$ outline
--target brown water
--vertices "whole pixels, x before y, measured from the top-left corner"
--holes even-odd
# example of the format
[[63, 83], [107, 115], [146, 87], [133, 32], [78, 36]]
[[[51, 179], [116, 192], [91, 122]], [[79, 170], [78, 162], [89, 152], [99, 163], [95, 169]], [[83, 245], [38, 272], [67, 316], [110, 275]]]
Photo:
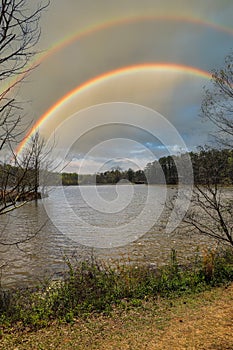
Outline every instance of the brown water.
[[[7, 215], [1, 217], [1, 242], [11, 243], [25, 239], [36, 233], [35, 237], [22, 244], [8, 246], [0, 245], [0, 252], [1, 280], [2, 286], [33, 284], [46, 278], [58, 278], [66, 269], [64, 257], [77, 261], [81, 259], [88, 259], [92, 257], [112, 263], [116, 261], [138, 263], [149, 263], [155, 266], [167, 263], [170, 257], [171, 249], [176, 249], [181, 260], [193, 256], [198, 247], [208, 245], [206, 238], [192, 235], [192, 237], [184, 236], [178, 228], [175, 233], [169, 234], [165, 232], [165, 228], [167, 220], [167, 210], [164, 210], [158, 221], [154, 220], [153, 226], [143, 235], [134, 241], [130, 238], [129, 244], [110, 248], [98, 248], [100, 237], [95, 232], [95, 227], [111, 228], [118, 227], [127, 222], [127, 230], [132, 231], [127, 233], [133, 236], [137, 228], [133, 223], [134, 218], [138, 216], [145, 206], [149, 186], [140, 185], [134, 187], [134, 193], [132, 201], [119, 213], [107, 214], [89, 207], [82, 198], [79, 187], [66, 187], [65, 190], [68, 206], [82, 218], [88, 220], [92, 232], [86, 232], [81, 223], [77, 224], [73, 222], [72, 212], [66, 211], [66, 206], [60, 199], [59, 190], [51, 191], [49, 198], [37, 203], [31, 202]], [[162, 186], [150, 186], [152, 190], [152, 201], [148, 204], [151, 206], [164, 206], [164, 199], [162, 195]], [[98, 186], [98, 192], [104, 198], [111, 201], [116, 197], [115, 186]], [[94, 242], [93, 247], [80, 244], [80, 239], [71, 240], [75, 233], [79, 231], [79, 237], [90, 234]], [[59, 224], [58, 228], [48, 217], [45, 207], [49, 207], [53, 209], [53, 215]], [[176, 188], [168, 188], [168, 196], [174, 196]], [[153, 216], [153, 210], [149, 210], [149, 214]]]

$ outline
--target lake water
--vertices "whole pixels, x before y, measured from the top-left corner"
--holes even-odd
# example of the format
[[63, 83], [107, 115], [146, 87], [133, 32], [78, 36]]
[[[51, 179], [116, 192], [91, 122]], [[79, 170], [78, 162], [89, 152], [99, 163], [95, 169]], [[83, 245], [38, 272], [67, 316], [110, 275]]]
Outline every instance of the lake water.
[[117, 188], [113, 186], [98, 186], [95, 191], [95, 186], [58, 187], [50, 190], [49, 197], [35, 203], [31, 202], [7, 215], [2, 216], [0, 224], [1, 236], [1, 242], [13, 243], [22, 239], [25, 240], [35, 233], [35, 237], [30, 239], [23, 244], [8, 246], [0, 245], [1, 282], [3, 286], [31, 284], [47, 278], [58, 278], [66, 269], [64, 258], [68, 258], [72, 261], [94, 258], [112, 264], [117, 261], [128, 263], [149, 263], [157, 266], [168, 262], [170, 255], [171, 249], [176, 249], [181, 260], [193, 255], [198, 246], [204, 246], [208, 244], [205, 238], [197, 236], [188, 237], [181, 234], [179, 229], [174, 233], [166, 233], [165, 229], [168, 217], [167, 209], [164, 205], [167, 196], [175, 196], [177, 189], [163, 186], [127, 185], [122, 185]]

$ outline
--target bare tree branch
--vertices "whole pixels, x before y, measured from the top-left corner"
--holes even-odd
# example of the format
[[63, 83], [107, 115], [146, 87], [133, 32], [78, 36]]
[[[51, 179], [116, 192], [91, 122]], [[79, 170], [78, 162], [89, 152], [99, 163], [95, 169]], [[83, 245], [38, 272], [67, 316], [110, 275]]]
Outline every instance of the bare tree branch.
[[[36, 47], [41, 33], [39, 24], [41, 14], [49, 4], [49, 0], [44, 0], [33, 2], [29, 0], [0, 0], [0, 80], [1, 84], [0, 93], [0, 215], [6, 214], [22, 206], [30, 199], [29, 195], [32, 189], [29, 179], [33, 171], [30, 167], [35, 156], [35, 145], [32, 144], [32, 149], [27, 151], [27, 155], [23, 160], [19, 159], [14, 152], [15, 144], [20, 141], [25, 130], [23, 106], [19, 102], [17, 98], [17, 88], [24, 80], [35, 66], [29, 64], [34, 56], [37, 52]], [[13, 244], [18, 245], [27, 241], [33, 234], [26, 237], [26, 240], [21, 237]], [[5, 245], [10, 244], [6, 240]], [[1, 246], [4, 243], [0, 242]]]
[[213, 86], [211, 90], [205, 90], [205, 96], [202, 103], [202, 119], [211, 121], [215, 126], [217, 130], [212, 136], [214, 137], [214, 141], [219, 145], [226, 147], [232, 147], [233, 145], [233, 79], [233, 51], [225, 58], [225, 65], [222, 69], [213, 71], [212, 78]]

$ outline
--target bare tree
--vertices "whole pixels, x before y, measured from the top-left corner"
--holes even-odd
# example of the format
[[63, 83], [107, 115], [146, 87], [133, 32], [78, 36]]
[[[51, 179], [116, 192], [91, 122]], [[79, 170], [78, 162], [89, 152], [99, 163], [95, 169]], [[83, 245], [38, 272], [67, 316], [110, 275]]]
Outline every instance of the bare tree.
[[[25, 164], [27, 171], [26, 175], [25, 180], [27, 187], [29, 198], [31, 197], [36, 200], [40, 198], [45, 195], [45, 190], [51, 179], [52, 183], [56, 177], [57, 173], [54, 173], [54, 169], [55, 171], [57, 166], [51, 156], [54, 146], [55, 139], [48, 146], [46, 143], [44, 138], [40, 136], [38, 129], [30, 138], [27, 144], [24, 149], [23, 153], [21, 157], [21, 164]], [[39, 193], [39, 186], [41, 191]]]
[[27, 178], [26, 180], [29, 192], [30, 191], [32, 191], [33, 195], [37, 201], [39, 195], [39, 173], [41, 169], [43, 161], [44, 163], [47, 155], [47, 152], [45, 152], [45, 141], [44, 139], [40, 137], [40, 135], [38, 131], [36, 131], [31, 137], [23, 153], [23, 163], [25, 163], [27, 168]]
[[205, 236], [210, 237], [220, 242], [227, 243], [233, 247], [233, 204], [231, 188], [225, 186], [233, 184], [233, 155], [232, 151], [233, 141], [233, 52], [226, 56], [224, 67], [218, 70], [214, 70], [212, 76], [212, 88], [205, 90], [201, 111], [201, 115], [204, 120], [211, 122], [216, 131], [212, 135], [215, 148], [210, 147], [200, 148], [198, 153], [194, 153], [192, 157], [195, 183], [193, 193], [192, 204], [183, 221], [183, 224], [189, 233], [195, 232]]
[[228, 188], [225, 187], [226, 175], [228, 173], [229, 161], [229, 156], [233, 156], [231, 152], [227, 150], [221, 151], [214, 149], [207, 149], [202, 148], [198, 155], [197, 153], [193, 163], [195, 170], [195, 184], [193, 192], [192, 204], [183, 221], [184, 225], [189, 232], [196, 232], [202, 235], [210, 237], [220, 242], [226, 243], [233, 246], [233, 202], [231, 192]]
[[196, 173], [192, 207], [187, 214], [184, 221], [189, 224], [189, 228], [203, 235], [213, 238], [219, 242], [223, 242], [233, 246], [233, 202], [230, 189], [225, 187], [225, 185], [232, 185], [232, 169], [233, 159], [232, 155], [233, 137], [233, 52], [226, 56], [224, 68], [213, 71], [212, 80], [212, 88], [206, 91], [202, 103], [202, 117], [206, 120], [211, 122], [216, 131], [212, 136], [217, 149], [209, 148], [201, 149], [194, 162], [194, 173]]
[[36, 131], [29, 139], [20, 156], [14, 155], [14, 158], [11, 163], [0, 166], [0, 185], [1, 189], [0, 196], [0, 215], [4, 214], [20, 207], [27, 202], [33, 200], [38, 201], [42, 196], [46, 196], [45, 190], [50, 181], [54, 185], [54, 180], [58, 174], [53, 172], [56, 168], [53, 161], [50, 156], [54, 145], [52, 144], [48, 146], [43, 137], [40, 136], [39, 131]]
[[[14, 153], [14, 145], [21, 139], [26, 127], [23, 121], [23, 110], [22, 106], [17, 99], [17, 87], [27, 76], [33, 68], [28, 64], [36, 53], [36, 45], [40, 37], [40, 29], [39, 24], [41, 13], [48, 5], [49, 1], [35, 2], [27, 0], [2, 0], [0, 4], [0, 79], [1, 83], [0, 96], [0, 187], [0, 214], [4, 213], [17, 207], [16, 202], [24, 192], [27, 169], [30, 165], [35, 149], [32, 149], [25, 161], [21, 163]], [[7, 161], [4, 157], [8, 155]]]
[[205, 120], [209, 120], [215, 127], [217, 131], [213, 134], [214, 140], [219, 145], [223, 147], [233, 147], [233, 52], [226, 56], [224, 68], [213, 71], [212, 80], [212, 89], [206, 90], [205, 92], [205, 96], [202, 103], [202, 116]]

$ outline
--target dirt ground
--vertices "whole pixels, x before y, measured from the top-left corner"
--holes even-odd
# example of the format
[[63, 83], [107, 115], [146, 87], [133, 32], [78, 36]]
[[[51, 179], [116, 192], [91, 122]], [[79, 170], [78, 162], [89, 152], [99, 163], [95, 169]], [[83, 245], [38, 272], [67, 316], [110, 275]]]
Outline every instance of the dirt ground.
[[8, 334], [3, 334], [0, 343], [0, 349], [24, 350], [29, 349], [57, 349], [114, 350], [181, 350], [185, 349], [190, 350], [202, 349], [207, 350], [233, 350], [233, 284], [227, 287], [218, 288], [190, 297], [184, 297], [173, 300], [144, 301], [139, 307], [128, 308], [127, 303], [123, 309], [114, 311], [111, 316], [93, 316], [85, 320], [77, 320], [72, 324], [54, 324], [33, 332], [26, 330], [20, 333], [13, 330]]

